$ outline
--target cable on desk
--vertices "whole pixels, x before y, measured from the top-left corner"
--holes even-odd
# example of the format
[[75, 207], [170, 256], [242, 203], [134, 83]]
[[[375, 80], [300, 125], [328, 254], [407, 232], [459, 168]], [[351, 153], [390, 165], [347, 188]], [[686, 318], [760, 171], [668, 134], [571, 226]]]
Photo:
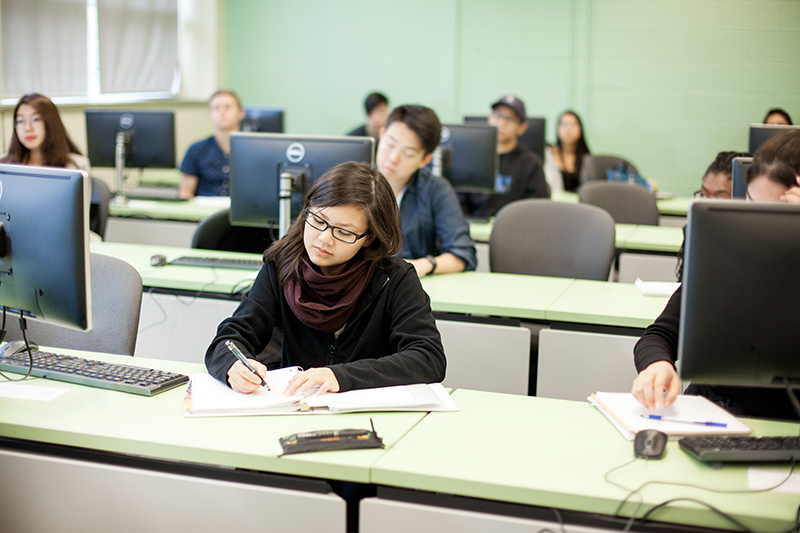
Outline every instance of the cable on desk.
[[[215, 268], [211, 268], [214, 274], [214, 279], [209, 282], [198, 290], [188, 301], [184, 301], [179, 295], [173, 295], [179, 302], [186, 306], [190, 306], [196, 301], [198, 297], [206, 291], [206, 289], [215, 283], [219, 280], [219, 275]], [[168, 314], [165, 309], [154, 297], [151, 301], [158, 307], [162, 314], [162, 319], [139, 330], [138, 334], [143, 333], [155, 327], [162, 325], [168, 320]], [[158, 291], [156, 287], [152, 287], [147, 292], [148, 296], [152, 296], [154, 294], [170, 294], [170, 293]]]
[[[20, 310], [19, 326], [25, 345], [29, 360], [29, 366], [26, 375], [21, 378], [10, 378], [1, 371], [0, 374], [4, 379], [10, 382], [15, 382], [27, 380], [30, 376], [33, 368], [33, 357], [31, 353], [31, 349], [27, 339], [26, 333], [27, 325], [23, 312]], [[3, 306], [2, 338], [0, 340], [5, 337], [6, 332], [5, 327], [7, 307]]]
[[[761, 489], [731, 490], [718, 489], [686, 483], [656, 480], [647, 481], [635, 489], [630, 489], [609, 479], [609, 475], [613, 472], [636, 462], [637, 458], [613, 468], [604, 474], [604, 480], [609, 483], [630, 493], [622, 500], [615, 511], [614, 516], [619, 517], [623, 507], [633, 495], [638, 494], [640, 499], [629, 520], [623, 532], [629, 531], [635, 521], [644, 500], [643, 496], [640, 492], [647, 486], [651, 484], [658, 484], [698, 489], [721, 494], [751, 494], [772, 491], [789, 481], [794, 473], [796, 464], [794, 459], [791, 460], [791, 467], [786, 477], [774, 486]], [[706, 506], [727, 520], [729, 520], [748, 531], [752, 531], [740, 524], [727, 514], [704, 502], [687, 498], [676, 498], [656, 505], [643, 515], [641, 521], [646, 520], [655, 510], [666, 506], [673, 501], [694, 501]], [[792, 529], [781, 533], [789, 533], [800, 529], [800, 506], [795, 524]]]
[[[230, 293], [231, 295], [235, 295], [239, 293], [243, 292], [252, 287], [255, 280], [251, 278], [247, 278], [235, 283]], [[244, 286], [240, 289], [237, 289], [238, 286], [244, 283], [248, 284]]]

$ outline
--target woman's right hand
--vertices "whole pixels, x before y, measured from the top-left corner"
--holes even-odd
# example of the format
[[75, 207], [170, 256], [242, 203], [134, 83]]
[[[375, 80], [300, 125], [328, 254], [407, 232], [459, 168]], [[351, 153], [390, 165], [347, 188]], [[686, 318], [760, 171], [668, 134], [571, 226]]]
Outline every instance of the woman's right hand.
[[227, 374], [229, 383], [232, 389], [238, 392], [245, 393], [253, 393], [261, 387], [261, 378], [265, 376], [267, 369], [265, 365], [253, 359], [248, 358], [248, 361], [258, 373], [260, 377], [258, 377], [248, 370], [242, 362], [238, 360], [232, 365]]
[[634, 380], [631, 392], [641, 404], [651, 410], [661, 407], [662, 401], [665, 408], [670, 407], [677, 397], [680, 391], [680, 380], [674, 366], [669, 361], [657, 361], [647, 366]]

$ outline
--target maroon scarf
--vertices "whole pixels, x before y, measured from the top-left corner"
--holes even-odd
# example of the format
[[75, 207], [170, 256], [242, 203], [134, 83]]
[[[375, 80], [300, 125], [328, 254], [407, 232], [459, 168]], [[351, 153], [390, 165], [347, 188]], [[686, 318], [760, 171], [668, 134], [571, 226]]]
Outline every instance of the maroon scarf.
[[352, 259], [343, 273], [335, 276], [325, 276], [315, 270], [305, 254], [301, 260], [302, 284], [290, 279], [284, 287], [284, 295], [290, 308], [301, 322], [314, 329], [327, 333], [334, 333], [344, 326], [352, 313], [358, 300], [372, 276], [377, 262], [356, 258]]

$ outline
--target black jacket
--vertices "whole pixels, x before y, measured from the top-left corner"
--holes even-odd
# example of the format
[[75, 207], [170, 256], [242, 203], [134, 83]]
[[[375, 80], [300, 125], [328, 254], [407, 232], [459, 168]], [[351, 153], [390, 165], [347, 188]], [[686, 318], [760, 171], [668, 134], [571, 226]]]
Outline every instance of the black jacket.
[[[798, 416], [792, 406], [785, 390], [765, 388], [725, 386], [713, 386], [693, 384], [686, 389], [686, 394], [699, 394], [722, 406], [737, 416], [746, 416], [762, 418], [774, 418], [796, 420]], [[658, 361], [669, 361], [674, 365], [677, 359], [682, 286], [679, 286], [658, 318], [650, 325], [634, 347], [634, 358], [637, 371], [640, 372], [652, 363]]]
[[489, 217], [495, 215], [504, 206], [513, 201], [530, 198], [550, 198], [550, 191], [543, 170], [543, 165], [540, 157], [524, 146], [518, 144], [513, 150], [499, 156], [499, 169], [496, 181], [496, 193], [490, 194], [469, 193], [460, 195], [461, 205], [467, 215]]
[[297, 365], [305, 368], [329, 366], [338, 380], [341, 391], [364, 388], [407, 384], [441, 382], [445, 376], [446, 361], [443, 346], [430, 309], [430, 301], [423, 289], [413, 266], [396, 256], [386, 260], [390, 266], [388, 270], [377, 268], [359, 300], [344, 330], [338, 337], [311, 328], [300, 322], [288, 306], [273, 263], [269, 262], [262, 267], [252, 288], [244, 297], [234, 314], [220, 324], [216, 337], [207, 351], [205, 359], [209, 373], [227, 384], [227, 372], [236, 360], [223, 344], [226, 339], [233, 340], [247, 355], [260, 353], [270, 340], [274, 325], [284, 331], [281, 367]]

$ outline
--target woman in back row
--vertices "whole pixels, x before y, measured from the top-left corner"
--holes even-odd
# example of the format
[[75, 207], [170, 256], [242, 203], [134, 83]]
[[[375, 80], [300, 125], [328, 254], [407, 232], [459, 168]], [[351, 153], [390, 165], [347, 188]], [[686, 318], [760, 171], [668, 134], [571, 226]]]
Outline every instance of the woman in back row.
[[0, 163], [5, 163], [72, 168], [90, 172], [89, 160], [83, 156], [66, 131], [56, 107], [50, 99], [40, 94], [33, 93], [21, 97], [14, 110], [14, 128], [8, 152], [0, 157]]
[[559, 118], [557, 132], [557, 139], [555, 145], [545, 147], [545, 157], [544, 172], [552, 194], [562, 191], [575, 192], [580, 184], [583, 156], [590, 153], [585, 139], [581, 119], [574, 111], [565, 111]]

